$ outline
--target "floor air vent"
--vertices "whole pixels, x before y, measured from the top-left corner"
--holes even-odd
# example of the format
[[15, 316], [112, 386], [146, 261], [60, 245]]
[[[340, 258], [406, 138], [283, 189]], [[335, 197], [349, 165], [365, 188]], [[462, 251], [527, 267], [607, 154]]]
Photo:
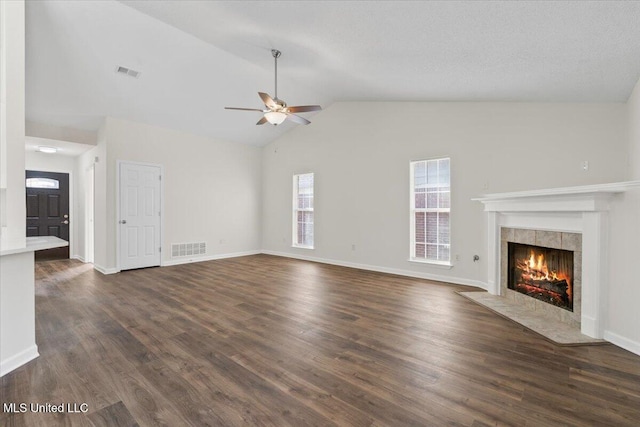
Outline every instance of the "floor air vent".
[[197, 242], [195, 243], [186, 243], [172, 244], [171, 249], [171, 257], [173, 258], [190, 256], [197, 255], [202, 255], [206, 254], [206, 242]]

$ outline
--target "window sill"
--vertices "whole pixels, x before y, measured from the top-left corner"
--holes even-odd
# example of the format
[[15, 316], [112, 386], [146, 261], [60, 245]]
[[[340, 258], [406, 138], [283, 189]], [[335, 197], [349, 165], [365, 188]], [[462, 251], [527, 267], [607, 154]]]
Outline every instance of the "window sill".
[[294, 248], [298, 248], [303, 249], [313, 250], [314, 248], [314, 246], [309, 246], [297, 245], [293, 245], [290, 247]]
[[413, 259], [411, 258], [407, 261], [411, 262], [423, 264], [427, 264], [438, 268], [447, 269], [451, 269], [454, 265], [449, 262], [435, 261], [420, 259]]

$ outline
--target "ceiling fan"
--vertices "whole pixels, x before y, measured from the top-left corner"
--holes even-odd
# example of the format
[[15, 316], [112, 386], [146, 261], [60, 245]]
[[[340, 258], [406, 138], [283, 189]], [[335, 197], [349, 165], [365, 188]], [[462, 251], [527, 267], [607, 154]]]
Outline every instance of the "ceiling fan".
[[275, 64], [275, 97], [271, 98], [267, 93], [257, 92], [267, 108], [267, 109], [242, 108], [232, 107], [224, 107], [229, 110], [256, 111], [264, 113], [263, 117], [255, 124], [260, 125], [268, 123], [275, 125], [279, 125], [287, 119], [299, 124], [308, 125], [310, 121], [296, 114], [304, 112], [319, 111], [322, 109], [320, 105], [294, 106], [289, 106], [282, 100], [278, 99], [277, 88], [277, 61], [281, 54], [280, 50], [272, 49], [271, 52], [274, 58]]

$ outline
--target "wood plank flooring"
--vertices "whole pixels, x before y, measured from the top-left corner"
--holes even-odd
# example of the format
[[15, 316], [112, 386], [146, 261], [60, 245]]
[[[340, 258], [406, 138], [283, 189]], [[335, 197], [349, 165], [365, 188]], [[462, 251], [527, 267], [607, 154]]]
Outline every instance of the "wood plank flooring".
[[0, 413], [0, 426], [157, 426], [444, 426], [640, 426], [640, 357], [612, 345], [560, 347], [454, 293], [471, 288], [263, 255], [185, 265], [130, 271], [104, 277], [78, 261], [55, 261], [36, 264], [36, 326], [40, 357], [0, 379], [0, 403], [87, 403], [87, 413]]

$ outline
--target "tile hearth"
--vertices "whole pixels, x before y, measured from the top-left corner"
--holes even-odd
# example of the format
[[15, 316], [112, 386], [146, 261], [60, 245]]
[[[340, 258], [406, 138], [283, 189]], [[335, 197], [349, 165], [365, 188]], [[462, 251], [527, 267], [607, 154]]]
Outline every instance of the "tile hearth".
[[581, 333], [579, 329], [561, 322], [549, 322], [549, 318], [546, 314], [526, 308], [516, 302], [503, 297], [480, 291], [472, 291], [470, 292], [457, 292], [462, 296], [487, 308], [506, 318], [507, 318], [541, 335], [547, 339], [559, 345], [584, 345], [607, 344], [607, 341], [590, 337]]

